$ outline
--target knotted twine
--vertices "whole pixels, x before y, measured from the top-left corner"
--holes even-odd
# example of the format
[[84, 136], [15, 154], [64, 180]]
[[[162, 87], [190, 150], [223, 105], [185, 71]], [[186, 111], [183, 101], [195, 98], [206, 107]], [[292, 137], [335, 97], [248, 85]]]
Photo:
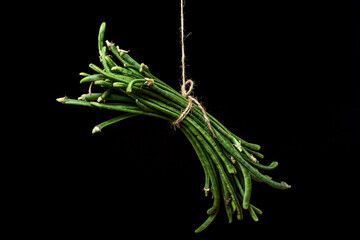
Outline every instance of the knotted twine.
[[[181, 39], [182, 55], [181, 59], [182, 65], [182, 79], [181, 94], [188, 99], [188, 104], [185, 110], [183, 110], [181, 114], [177, 120], [173, 122], [173, 125], [178, 126], [181, 121], [185, 118], [190, 111], [192, 107], [193, 102], [195, 102], [198, 106], [202, 112], [209, 129], [212, 133], [213, 137], [216, 138], [216, 136], [211, 126], [211, 124], [205, 110], [198, 100], [194, 97], [190, 95], [193, 89], [194, 82], [190, 79], [186, 80], [185, 69], [185, 55], [184, 34], [184, 0], [181, 0]], [[188, 90], [185, 89], [188, 84], [189, 86]]]

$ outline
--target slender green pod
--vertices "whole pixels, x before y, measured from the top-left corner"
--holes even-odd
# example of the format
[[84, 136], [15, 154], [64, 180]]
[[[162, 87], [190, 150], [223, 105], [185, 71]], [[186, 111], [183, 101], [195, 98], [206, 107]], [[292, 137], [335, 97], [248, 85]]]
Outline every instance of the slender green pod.
[[98, 37], [98, 48], [99, 52], [101, 52], [104, 45], [104, 37], [106, 28], [106, 24], [107, 23], [103, 22], [100, 27]]
[[100, 74], [92, 74], [94, 75], [90, 75], [85, 77], [80, 80], [80, 84], [87, 83], [87, 82], [91, 82], [99, 80], [104, 80], [107, 78], [104, 75]]
[[141, 82], [147, 85], [148, 86], [152, 86], [154, 83], [155, 82], [151, 79], [135, 79], [131, 81], [128, 85], [126, 89], [127, 94], [128, 93], [131, 93], [132, 92], [132, 88], [135, 83]]
[[108, 64], [108, 63], [105, 58], [106, 54], [106, 51], [107, 49], [105, 45], [102, 49], [101, 53], [100, 51], [100, 56], [101, 62], [106, 72], [111, 72], [111, 68]]
[[235, 135], [232, 135], [237, 138], [238, 138], [242, 145], [256, 151], [259, 151], [261, 149], [260, 145], [252, 143], [249, 143], [244, 140], [240, 138]]
[[246, 147], [243, 148], [246, 148], [247, 151], [252, 154], [257, 158], [263, 159], [264, 157], [264, 155], [259, 152], [258, 152]]
[[127, 86], [127, 84], [122, 82], [114, 82], [113, 85], [114, 88], [126, 88]]
[[244, 209], [248, 209], [250, 204], [250, 200], [251, 194], [252, 189], [251, 176], [247, 169], [239, 163], [238, 164], [242, 172], [243, 177], [244, 179], [244, 183], [245, 189], [243, 197], [243, 207]]
[[[220, 206], [220, 178], [215, 166], [215, 165], [211, 158], [205, 149], [202, 146], [204, 154], [207, 156], [209, 165], [209, 174], [211, 181], [211, 187], [210, 189], [213, 195], [214, 202], [212, 207], [207, 210], [207, 214], [211, 215], [215, 213], [216, 209], [218, 209]], [[196, 141], [200, 146], [201, 144], [201, 143], [197, 141]], [[196, 136], [193, 137], [196, 139]], [[218, 195], [217, 197], [215, 196]]]
[[116, 47], [118, 52], [119, 52], [120, 57], [128, 64], [135, 65], [133, 66], [138, 66], [138, 70], [140, 66], [141, 65], [137, 62], [133, 59], [133, 57], [132, 59], [128, 53], [128, 51], [125, 51], [121, 49], [118, 46]]
[[113, 54], [123, 65], [123, 66], [127, 63], [120, 55], [117, 49], [114, 44], [108, 41], [106, 41], [106, 43], [108, 47]]
[[138, 74], [135, 74], [131, 71], [130, 71], [127, 69], [123, 67], [117, 66], [115, 66], [111, 68], [111, 70], [112, 72], [124, 75], [136, 77], [142, 77]]
[[111, 72], [113, 72], [113, 68], [118, 67], [115, 62], [111, 59], [112, 58], [106, 55], [105, 57], [104, 55], [104, 58], [106, 62], [109, 67]]
[[79, 75], [85, 77], [90, 76], [90, 74], [84, 72], [80, 72]]
[[278, 165], [278, 162], [276, 161], [271, 162], [269, 165], [265, 165], [258, 163], [252, 162], [250, 163], [256, 167], [256, 168], [264, 170], [271, 170], [275, 169]]
[[93, 134], [101, 131], [103, 128], [121, 121], [138, 115], [140, 114], [129, 113], [125, 113], [125, 114], [115, 117], [99, 124], [94, 127], [92, 131]]
[[208, 217], [204, 223], [199, 227], [195, 230], [195, 233], [199, 233], [203, 231], [213, 222], [219, 211], [220, 210], [216, 210], [216, 212]]
[[[229, 222], [230, 223], [232, 223], [232, 209], [230, 203], [232, 200], [230, 196], [230, 194], [227, 187], [225, 182], [223, 182], [223, 178], [221, 178], [222, 182], [221, 187], [222, 185], [221, 189], [224, 201], [224, 205], [225, 209]], [[236, 210], [236, 206], [235, 204], [235, 208]]]
[[71, 99], [66, 97], [62, 97], [64, 98], [57, 98], [56, 100], [61, 103], [65, 104], [74, 105], [86, 106], [91, 107], [92, 105], [88, 102], [80, 100]]
[[89, 101], [95, 101], [100, 97], [102, 93], [93, 93], [89, 94], [82, 94], [78, 99], [78, 100]]
[[93, 84], [103, 87], [108, 87], [106, 88], [112, 87], [112, 83], [110, 83], [104, 80], [98, 80], [93, 82], [95, 83]]
[[110, 88], [109, 88], [100, 95], [97, 100], [98, 102], [102, 102], [106, 100], [105, 99], [111, 94], [112, 89]]

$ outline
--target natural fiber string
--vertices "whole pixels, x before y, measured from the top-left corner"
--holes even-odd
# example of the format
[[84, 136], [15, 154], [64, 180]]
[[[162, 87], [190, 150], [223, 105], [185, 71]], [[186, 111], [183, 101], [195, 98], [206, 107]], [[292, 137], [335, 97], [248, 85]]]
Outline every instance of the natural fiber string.
[[[186, 80], [185, 69], [185, 55], [184, 34], [184, 0], [181, 0], [181, 39], [182, 55], [181, 59], [182, 65], [182, 79], [181, 94], [189, 100], [188, 104], [186, 108], [181, 114], [177, 120], [173, 122], [174, 125], [178, 125], [187, 115], [190, 111], [192, 107], [193, 102], [195, 102], [201, 110], [203, 114], [205, 120], [207, 124], [209, 129], [212, 133], [213, 137], [216, 138], [216, 136], [211, 126], [210, 120], [209, 119], [204, 108], [203, 107], [197, 100], [197, 99], [190, 95], [193, 89], [193, 85], [194, 85], [193, 81], [190, 79]], [[186, 90], [186, 85], [190, 85], [188, 90]]]

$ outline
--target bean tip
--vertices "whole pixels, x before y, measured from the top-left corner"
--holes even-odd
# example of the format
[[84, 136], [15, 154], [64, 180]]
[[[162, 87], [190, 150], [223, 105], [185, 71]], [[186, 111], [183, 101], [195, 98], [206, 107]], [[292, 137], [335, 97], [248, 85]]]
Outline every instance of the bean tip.
[[86, 94], [82, 94], [79, 98], [78, 96], [78, 100], [86, 101], [84, 100], [86, 100], [85, 95], [86, 97]]
[[291, 188], [291, 185], [287, 184], [287, 183], [283, 181], [281, 182], [286, 188], [287, 189]]
[[65, 98], [67, 97], [63, 97], [62, 98], [58, 98], [55, 100], [61, 103], [64, 104], [66, 103]]
[[204, 186], [203, 190], [205, 193], [205, 197], [209, 196], [208, 195], [208, 192], [211, 190], [209, 188], [205, 188]]
[[84, 72], [80, 72], [79, 74], [80, 76], [84, 76], [85, 77], [90, 76], [90, 74]]
[[101, 95], [97, 98], [97, 102], [99, 102], [99, 103], [103, 101], [104, 100], [102, 96]]
[[97, 126], [95, 126], [92, 131], [92, 134], [96, 133], [101, 132], [101, 129]]
[[107, 46], [109, 49], [113, 46], [114, 46], [114, 43], [107, 40], [105, 42]]

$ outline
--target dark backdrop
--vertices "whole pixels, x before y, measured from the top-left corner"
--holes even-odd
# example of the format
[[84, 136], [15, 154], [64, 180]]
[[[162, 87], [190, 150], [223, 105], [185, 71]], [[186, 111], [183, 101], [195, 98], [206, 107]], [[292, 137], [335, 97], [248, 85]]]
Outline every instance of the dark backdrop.
[[[88, 91], [88, 86], [79, 84], [79, 72], [91, 72], [88, 63], [98, 64], [97, 35], [101, 22], [107, 21], [106, 39], [113, 41], [123, 49], [128, 50], [135, 59], [148, 65], [152, 73], [176, 89], [180, 89], [180, 1], [145, 1], [139, 0], [73, 4], [54, 3], [48, 6], [36, 5], [22, 6], [36, 9], [24, 21], [32, 21], [32, 33], [26, 36], [36, 47], [29, 50], [29, 56], [39, 56], [32, 73], [43, 72], [35, 77], [42, 84], [34, 102], [46, 98], [46, 107], [42, 105], [39, 136], [40, 140], [29, 152], [37, 157], [21, 166], [31, 172], [21, 184], [26, 201], [22, 202], [22, 221], [28, 228], [28, 233], [49, 237], [96, 237], [103, 239], [124, 237], [166, 237], [209, 238], [214, 236], [231, 237], [284, 237], [340, 231], [349, 219], [345, 214], [350, 211], [352, 197], [350, 184], [354, 179], [351, 168], [356, 159], [349, 151], [359, 146], [359, 47], [360, 37], [359, 6], [355, 2], [341, 3], [323, 2], [255, 1], [234, 5], [234, 1], [215, 2], [188, 0], [185, 7], [186, 34], [191, 34], [186, 38], [187, 76], [195, 81], [194, 95], [202, 102], [206, 109], [232, 131], [248, 141], [260, 144], [265, 157], [264, 162], [279, 161], [279, 167], [269, 174], [292, 185], [292, 189], [284, 191], [273, 189], [263, 184], [254, 183], [252, 202], [265, 212], [255, 224], [247, 213], [243, 221], [228, 224], [225, 212], [221, 210], [217, 218], [204, 233], [197, 235], [192, 232], [207, 218], [206, 211], [213, 202], [202, 193], [204, 177], [200, 163], [190, 144], [180, 131], [172, 129], [169, 122], [142, 116], [125, 121], [105, 129], [102, 133], [94, 135], [90, 132], [95, 125], [117, 115], [113, 112], [59, 104], [54, 98], [65, 96], [75, 98]], [[342, 227], [329, 227], [342, 222]], [[29, 57], [28, 63], [36, 60]]]

